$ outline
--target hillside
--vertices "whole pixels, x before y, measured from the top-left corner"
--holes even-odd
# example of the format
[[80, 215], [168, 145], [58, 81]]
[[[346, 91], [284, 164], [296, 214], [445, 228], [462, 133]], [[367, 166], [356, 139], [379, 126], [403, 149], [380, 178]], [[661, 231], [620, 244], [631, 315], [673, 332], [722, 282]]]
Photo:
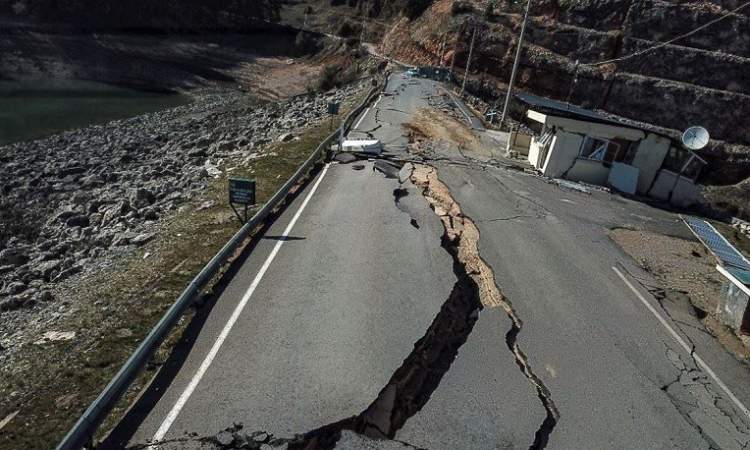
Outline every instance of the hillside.
[[[288, 45], [299, 28], [378, 43], [382, 52], [416, 64], [455, 64], [457, 73], [463, 73], [474, 28], [477, 33], [468, 91], [491, 104], [504, 96], [522, 18], [524, 2], [507, 0], [241, 0], [221, 2], [212, 0], [103, 2], [40, 0], [0, 0], [0, 24], [8, 24], [0, 34], [0, 78], [37, 71], [69, 70], [73, 76], [144, 85], [154, 82], [149, 63], [172, 58], [167, 70], [155, 71], [170, 84], [187, 88], [206, 79], [233, 81], [237, 78], [231, 69], [262, 45], [265, 53], [292, 54], [298, 50]], [[535, 0], [518, 78], [519, 89], [659, 126], [675, 134], [692, 125], [704, 125], [714, 140], [700, 153], [710, 164], [701, 181], [715, 187], [708, 192], [715, 212], [748, 216], [745, 200], [732, 198], [739, 193], [750, 199], [750, 127], [746, 126], [750, 103], [750, 6], [688, 37], [645, 54], [599, 66], [594, 63], [623, 57], [680, 35], [722, 17], [742, 4], [737, 0], [687, 1], [665, 0]], [[137, 46], [137, 64], [117, 65], [123, 49], [116, 35], [68, 46], [69, 32], [145, 33], [156, 37], [145, 44], [135, 39], [125, 52], [128, 59]], [[165, 46], [162, 34], [190, 36], [189, 41]], [[96, 72], [86, 62], [100, 51]], [[47, 42], [33, 32], [57, 33]], [[127, 68], [128, 76], [118, 80], [118, 68]], [[207, 32], [214, 36], [209, 46], [203, 41]], [[66, 52], [67, 60], [59, 58], [60, 47]], [[263, 39], [270, 34], [284, 39]], [[284, 48], [273, 48], [278, 41]]]
[[[725, 15], [741, 4], [735, 1], [685, 2], [654, 0], [542, 0], [534, 3], [518, 77], [518, 87], [523, 90], [655, 125], [676, 133], [698, 123], [710, 131], [714, 141], [700, 153], [710, 164], [701, 182], [720, 187], [709, 191], [715, 212], [747, 216], [750, 169], [750, 130], [746, 120], [750, 112], [750, 6], [682, 40], [636, 57], [601, 65], [592, 64], [622, 57], [678, 36]], [[491, 103], [504, 96], [506, 81], [510, 75], [517, 36], [521, 25], [523, 3], [496, 2], [493, 9], [486, 0], [438, 0], [427, 3], [424, 12], [415, 17], [380, 17], [390, 22], [380, 38], [380, 50], [406, 61], [424, 64], [451, 64], [453, 60], [462, 73], [467, 60], [472, 31], [477, 29], [469, 92]]]

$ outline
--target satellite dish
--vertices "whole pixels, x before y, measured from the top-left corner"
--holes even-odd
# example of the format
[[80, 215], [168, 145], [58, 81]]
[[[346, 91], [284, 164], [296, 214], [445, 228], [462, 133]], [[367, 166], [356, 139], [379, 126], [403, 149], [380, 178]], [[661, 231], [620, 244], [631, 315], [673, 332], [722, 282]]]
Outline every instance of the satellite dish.
[[710, 137], [708, 131], [704, 128], [700, 126], [693, 126], [684, 131], [682, 138], [682, 142], [685, 147], [691, 150], [699, 150], [703, 148], [708, 144]]

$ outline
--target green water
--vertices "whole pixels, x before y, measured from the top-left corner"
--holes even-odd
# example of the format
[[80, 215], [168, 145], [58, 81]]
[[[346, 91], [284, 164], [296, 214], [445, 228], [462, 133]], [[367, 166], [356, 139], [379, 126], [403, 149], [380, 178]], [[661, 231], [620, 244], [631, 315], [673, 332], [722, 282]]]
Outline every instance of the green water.
[[160, 110], [189, 103], [189, 97], [179, 94], [168, 94], [145, 92], [88, 81], [46, 81], [22, 82], [0, 81], [0, 145], [16, 142], [41, 138], [63, 131]]

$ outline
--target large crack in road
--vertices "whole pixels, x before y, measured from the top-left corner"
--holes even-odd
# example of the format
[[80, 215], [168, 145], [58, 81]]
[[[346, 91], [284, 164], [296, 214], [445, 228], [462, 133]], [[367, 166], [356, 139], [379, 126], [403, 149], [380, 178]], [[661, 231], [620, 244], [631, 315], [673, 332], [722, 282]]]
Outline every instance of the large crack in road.
[[[510, 302], [498, 289], [492, 269], [479, 255], [479, 230], [472, 220], [464, 215], [446, 185], [439, 181], [435, 167], [421, 165], [406, 167], [411, 172], [405, 176], [418, 188], [444, 226], [441, 244], [451, 255], [457, 280], [448, 298], [424, 335], [368, 408], [360, 414], [306, 433], [303, 439], [289, 445], [289, 449], [333, 449], [345, 429], [373, 438], [393, 439], [407, 421], [424, 407], [455, 359], [461, 346], [466, 342], [483, 307], [502, 307], [513, 324], [506, 334], [505, 342], [520, 370], [533, 386], [546, 413], [545, 418], [537, 430], [529, 448], [534, 450], [545, 448], [560, 416], [549, 390], [532, 369], [525, 354], [517, 342], [523, 324]], [[399, 202], [408, 192], [401, 188], [394, 190], [394, 202], [402, 211]]]
[[482, 304], [489, 307], [501, 306], [512, 322], [511, 328], [506, 334], [506, 345], [513, 355], [517, 366], [534, 387], [547, 415], [536, 433], [530, 449], [541, 449], [546, 447], [550, 436], [561, 416], [546, 385], [532, 370], [527, 357], [518, 344], [518, 335], [523, 327], [523, 323], [510, 302], [499, 290], [495, 282], [494, 273], [487, 263], [480, 257], [478, 248], [479, 238], [479, 230], [473, 221], [462, 213], [460, 206], [453, 197], [446, 185], [438, 179], [437, 168], [418, 164], [412, 172], [411, 181], [422, 190], [423, 195], [433, 210], [440, 218], [445, 228], [444, 240], [450, 241], [443, 244], [451, 253], [458, 264], [462, 265], [466, 274], [479, 286], [479, 294]]
[[[492, 269], [479, 255], [479, 230], [472, 220], [464, 215], [446, 185], [439, 181], [435, 167], [423, 165], [410, 165], [397, 175], [401, 182], [411, 181], [421, 192], [433, 211], [442, 221], [444, 228], [441, 245], [453, 258], [453, 270], [457, 279], [447, 299], [429, 327], [372, 403], [361, 413], [290, 438], [277, 438], [265, 432], [246, 433], [239, 424], [210, 437], [187, 436], [173, 440], [145, 444], [149, 447], [172, 443], [201, 442], [221, 449], [252, 448], [265, 444], [272, 448], [279, 446], [293, 450], [333, 450], [346, 430], [369, 438], [390, 440], [411, 448], [417, 448], [395, 439], [397, 432], [425, 406], [456, 358], [461, 347], [465, 344], [479, 317], [482, 308], [502, 307], [513, 324], [505, 337], [506, 345], [512, 354], [519, 369], [534, 387], [547, 415], [536, 432], [529, 449], [544, 449], [560, 415], [548, 389], [540, 378], [536, 376], [518, 342], [518, 337], [523, 325], [508, 299], [498, 289]], [[394, 190], [394, 203], [401, 211], [409, 212], [398, 203], [409, 192], [402, 187]], [[396, 178], [387, 170], [380, 170], [390, 178]], [[139, 449], [146, 446], [134, 446]]]

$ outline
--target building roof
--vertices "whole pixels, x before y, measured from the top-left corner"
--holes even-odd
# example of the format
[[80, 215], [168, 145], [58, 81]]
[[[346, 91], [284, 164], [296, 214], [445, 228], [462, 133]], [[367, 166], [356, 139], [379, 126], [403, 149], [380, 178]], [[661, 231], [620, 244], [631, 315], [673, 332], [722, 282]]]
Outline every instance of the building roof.
[[665, 129], [649, 124], [639, 122], [623, 118], [613, 115], [586, 109], [575, 105], [546, 98], [523, 92], [520, 92], [515, 95], [520, 101], [542, 112], [563, 117], [594, 122], [645, 131], [657, 134], [679, 142], [679, 132]]
[[545, 114], [530, 108], [527, 112], [527, 117], [533, 120], [552, 127], [560, 127], [568, 131], [610, 139], [620, 138], [632, 141], [642, 140], [646, 134], [641, 130], [608, 123], [603, 123], [577, 118], [564, 117], [560, 115]]
[[581, 119], [582, 118], [597, 122], [620, 126], [626, 125], [620, 122], [610, 119], [599, 113], [570, 104], [526, 93], [517, 93], [516, 97], [523, 102], [535, 108], [558, 116]]

